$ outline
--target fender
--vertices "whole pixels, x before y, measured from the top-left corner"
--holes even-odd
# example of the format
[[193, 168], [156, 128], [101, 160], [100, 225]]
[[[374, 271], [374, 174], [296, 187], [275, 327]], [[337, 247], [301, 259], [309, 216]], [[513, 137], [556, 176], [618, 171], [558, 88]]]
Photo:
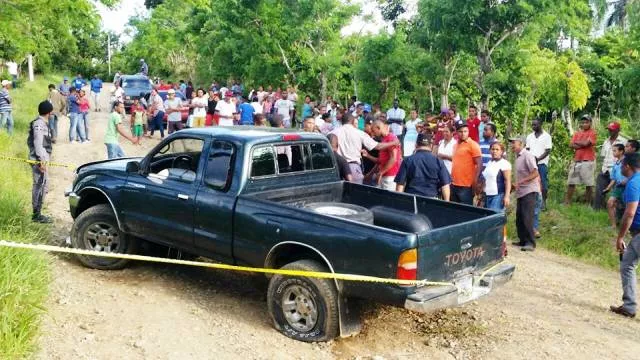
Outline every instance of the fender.
[[113, 202], [107, 193], [101, 189], [93, 186], [85, 186], [80, 190], [78, 195], [82, 196], [81, 195], [85, 190], [90, 189], [96, 190], [102, 193], [108, 201], [115, 215], [118, 226], [119, 229], [124, 232], [125, 231], [122, 225], [116, 209]]

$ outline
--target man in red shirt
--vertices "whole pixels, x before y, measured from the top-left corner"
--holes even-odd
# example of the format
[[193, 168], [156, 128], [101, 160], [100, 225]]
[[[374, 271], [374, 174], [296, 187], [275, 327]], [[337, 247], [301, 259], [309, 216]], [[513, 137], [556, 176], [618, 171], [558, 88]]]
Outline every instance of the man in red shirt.
[[[386, 190], [395, 191], [396, 187], [395, 178], [400, 168], [402, 153], [401, 155], [400, 146], [394, 146], [379, 151], [379, 155], [377, 159], [366, 156], [377, 163], [377, 164], [367, 176], [369, 177], [375, 174], [376, 176], [377, 186]], [[381, 143], [392, 143], [398, 141], [397, 136], [391, 132], [390, 133], [389, 125], [380, 120], [373, 121], [372, 130], [375, 137], [381, 138]]]
[[567, 205], [571, 203], [576, 185], [585, 185], [586, 189], [585, 194], [585, 203], [591, 204], [595, 182], [595, 159], [596, 161], [595, 147], [597, 140], [596, 132], [591, 127], [592, 121], [590, 115], [582, 115], [580, 122], [580, 128], [582, 129], [574, 134], [570, 143], [570, 147], [575, 150], [574, 158], [569, 168], [568, 185], [567, 191], [564, 203]]
[[469, 137], [477, 143], [479, 142], [480, 135], [479, 131], [479, 127], [481, 122], [481, 118], [478, 118], [478, 114], [477, 107], [472, 104], [469, 108], [467, 123], [467, 126], [469, 130]]

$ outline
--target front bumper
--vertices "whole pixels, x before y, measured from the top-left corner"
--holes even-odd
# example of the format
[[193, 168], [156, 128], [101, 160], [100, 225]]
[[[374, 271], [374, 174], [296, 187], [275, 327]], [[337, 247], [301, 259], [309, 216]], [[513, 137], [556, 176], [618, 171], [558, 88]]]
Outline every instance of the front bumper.
[[497, 266], [480, 279], [481, 274], [470, 274], [469, 276], [460, 278], [452, 282], [457, 285], [439, 286], [427, 286], [419, 289], [414, 293], [408, 295], [404, 305], [405, 308], [414, 311], [424, 313], [444, 308], [455, 307], [476, 299], [489, 293], [495, 288], [502, 285], [511, 280], [515, 270], [515, 265], [507, 264], [502, 264]]

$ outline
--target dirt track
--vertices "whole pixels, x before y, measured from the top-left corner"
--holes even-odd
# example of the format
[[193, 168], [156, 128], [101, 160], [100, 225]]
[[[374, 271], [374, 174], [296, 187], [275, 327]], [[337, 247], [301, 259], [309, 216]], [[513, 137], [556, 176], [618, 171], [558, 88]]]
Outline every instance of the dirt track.
[[[37, 355], [41, 359], [222, 359], [231, 358], [264, 359], [396, 358], [443, 359], [599, 359], [632, 358], [640, 353], [640, 321], [621, 318], [607, 312], [608, 305], [618, 303], [620, 296], [619, 277], [617, 273], [590, 266], [543, 251], [525, 255], [511, 247], [509, 261], [519, 265], [513, 281], [489, 297], [461, 308], [430, 315], [421, 315], [390, 307], [372, 306], [366, 316], [363, 332], [357, 336], [324, 344], [307, 344], [290, 340], [273, 329], [268, 319], [264, 282], [244, 275], [171, 266], [136, 264], [122, 271], [106, 272], [86, 269], [70, 258], [51, 256], [53, 279]], [[68, 144], [67, 137], [68, 122], [61, 122], [59, 140], [54, 149], [54, 161], [78, 164], [107, 157], [103, 140], [107, 113], [91, 113], [92, 144]], [[72, 182], [70, 170], [51, 169], [51, 185], [47, 209], [56, 219], [55, 243], [67, 237], [71, 222], [63, 192]], [[134, 146], [122, 140], [127, 155], [142, 155], [159, 140], [145, 139], [143, 146]]]

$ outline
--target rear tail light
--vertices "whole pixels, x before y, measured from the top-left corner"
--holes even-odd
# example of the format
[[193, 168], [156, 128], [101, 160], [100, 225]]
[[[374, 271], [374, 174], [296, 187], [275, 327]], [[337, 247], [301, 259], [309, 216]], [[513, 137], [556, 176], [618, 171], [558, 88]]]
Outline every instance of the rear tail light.
[[507, 228], [505, 225], [503, 228], [503, 241], [501, 247], [501, 249], [502, 257], [506, 257], [508, 255], [507, 242]]
[[397, 273], [397, 279], [404, 280], [417, 280], [417, 249], [410, 249], [401, 253], [398, 260]]
[[301, 138], [301, 136], [297, 134], [285, 134], [283, 135], [282, 136], [282, 140], [285, 141], [293, 141], [300, 140]]

